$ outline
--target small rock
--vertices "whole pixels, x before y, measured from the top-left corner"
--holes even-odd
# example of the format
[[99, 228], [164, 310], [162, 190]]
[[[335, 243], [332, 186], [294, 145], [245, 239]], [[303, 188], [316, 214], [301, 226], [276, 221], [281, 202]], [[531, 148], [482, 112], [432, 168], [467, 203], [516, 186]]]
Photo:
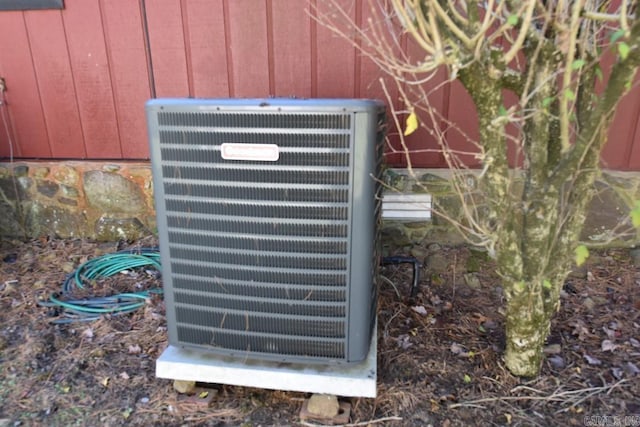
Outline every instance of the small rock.
[[423, 247], [419, 246], [415, 246], [411, 248], [410, 253], [410, 254], [421, 262], [428, 256], [429, 252], [428, 250]]
[[11, 425], [12, 425], [12, 420], [11, 420], [7, 418], [1, 418], [0, 421], [0, 427], [7, 427]]
[[441, 251], [442, 248], [441, 247], [438, 243], [432, 243], [426, 248], [431, 252], [437, 252]]
[[62, 204], [64, 204], [70, 206], [77, 206], [78, 204], [79, 203], [75, 200], [64, 197], [61, 197], [57, 200]]
[[591, 298], [587, 298], [583, 301], [582, 305], [588, 310], [592, 310], [595, 306], [595, 302]]
[[561, 345], [559, 344], [551, 344], [546, 346], [545, 346], [543, 350], [545, 354], [555, 355], [556, 354], [560, 354], [562, 350], [561, 349]]
[[178, 393], [185, 394], [192, 394], [194, 391], [196, 386], [196, 382], [194, 381], [178, 380], [174, 380], [173, 385], [174, 391], [175, 389]]
[[182, 402], [192, 403], [202, 408], [206, 408], [210, 406], [217, 395], [218, 391], [214, 389], [209, 389], [201, 387], [196, 387], [190, 395], [182, 395], [178, 396], [178, 400]]
[[548, 360], [552, 367], [556, 369], [563, 369], [565, 366], [565, 362], [563, 358], [557, 355], [553, 355], [555, 356], [551, 356]]
[[569, 277], [575, 278], [578, 279], [587, 279], [588, 271], [587, 265], [585, 264], [580, 265], [582, 266], [574, 266], [573, 270], [570, 272]]
[[64, 196], [70, 198], [78, 198], [79, 196], [79, 191], [75, 188], [71, 186], [65, 185], [61, 185], [60, 187]]
[[33, 176], [41, 179], [46, 178], [50, 171], [51, 170], [47, 167], [37, 167], [33, 172]]
[[59, 185], [54, 182], [50, 181], [42, 180], [38, 180], [36, 187], [38, 192], [43, 195], [50, 198], [54, 197], [57, 193], [59, 189]]
[[150, 399], [149, 397], [143, 397], [140, 399], [140, 403], [145, 404], [149, 403]]
[[107, 172], [115, 172], [121, 169], [119, 165], [111, 164], [106, 164], [108, 165], [104, 165], [102, 169]]
[[468, 273], [463, 275], [464, 279], [466, 285], [473, 289], [478, 289], [481, 287], [481, 283], [478, 277], [475, 273]]
[[338, 415], [340, 407], [337, 397], [338, 396], [325, 394], [314, 394], [309, 399], [307, 408], [310, 413], [319, 417], [330, 419], [335, 417]]
[[19, 177], [25, 176], [28, 174], [29, 170], [28, 166], [24, 165], [17, 165], [13, 168], [13, 172], [14, 176]]
[[596, 305], [605, 305], [609, 303], [609, 300], [605, 297], [599, 296], [595, 296], [594, 295], [593, 300]]
[[17, 253], [10, 253], [3, 258], [3, 262], [8, 263], [14, 263], [16, 262], [18, 257]]
[[435, 253], [428, 256], [425, 260], [425, 268], [433, 273], [442, 273], [446, 271], [449, 265], [449, 260], [443, 255], [439, 253]]
[[147, 232], [146, 228], [139, 219], [134, 217], [130, 218], [114, 218], [103, 216], [97, 220], [94, 227], [96, 239], [103, 241], [133, 240], [143, 237]]

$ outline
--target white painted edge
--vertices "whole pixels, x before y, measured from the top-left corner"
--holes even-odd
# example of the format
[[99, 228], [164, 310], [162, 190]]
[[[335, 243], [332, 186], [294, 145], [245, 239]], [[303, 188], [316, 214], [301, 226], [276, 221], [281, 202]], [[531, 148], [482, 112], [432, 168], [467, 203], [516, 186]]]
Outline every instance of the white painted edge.
[[214, 355], [205, 351], [179, 348], [174, 346], [168, 346], [156, 361], [156, 377], [167, 379], [192, 381], [269, 389], [275, 390], [330, 394], [338, 396], [376, 398], [377, 366], [376, 362], [377, 348], [377, 328], [374, 328], [368, 358], [359, 364], [348, 365], [295, 364], [250, 360]]

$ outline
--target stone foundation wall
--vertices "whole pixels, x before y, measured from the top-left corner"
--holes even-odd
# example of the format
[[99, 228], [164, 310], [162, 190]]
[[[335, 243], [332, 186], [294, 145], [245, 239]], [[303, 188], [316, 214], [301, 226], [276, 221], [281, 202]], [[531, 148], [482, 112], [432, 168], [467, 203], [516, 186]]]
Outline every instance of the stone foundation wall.
[[20, 162], [12, 164], [0, 164], [0, 236], [35, 237], [45, 235], [61, 237], [85, 237], [103, 240], [135, 239], [155, 231], [155, 217], [151, 171], [148, 163], [59, 162]]
[[[43, 235], [61, 237], [83, 237], [100, 240], [133, 240], [156, 231], [151, 170], [149, 162], [28, 162], [0, 163], [0, 237], [38, 237]], [[594, 198], [590, 208], [583, 239], [598, 245], [608, 241], [612, 230], [628, 219], [630, 203], [640, 198], [640, 173], [609, 172], [604, 175], [598, 186], [603, 190]], [[460, 208], [457, 196], [451, 193], [448, 170], [418, 170], [410, 177], [405, 170], [391, 169], [386, 172], [385, 180], [389, 186], [406, 193], [427, 192], [432, 195], [434, 204], [455, 217]], [[383, 233], [385, 246], [408, 249], [419, 244], [458, 244], [464, 241], [446, 221], [434, 216], [432, 221], [415, 223], [399, 221], [384, 221]], [[628, 246], [640, 243], [637, 233], [624, 240], [616, 240], [612, 244]], [[477, 185], [475, 176], [470, 172], [466, 185], [472, 188]], [[615, 191], [605, 183], [614, 183]]]

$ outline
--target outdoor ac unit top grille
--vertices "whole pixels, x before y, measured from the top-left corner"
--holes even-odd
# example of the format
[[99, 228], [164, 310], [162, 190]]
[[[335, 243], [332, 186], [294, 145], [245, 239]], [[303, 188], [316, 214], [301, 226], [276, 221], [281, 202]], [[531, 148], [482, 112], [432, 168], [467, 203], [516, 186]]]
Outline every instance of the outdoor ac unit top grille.
[[171, 126], [197, 128], [257, 128], [261, 130], [268, 129], [308, 129], [312, 130], [327, 129], [350, 129], [350, 114], [323, 114], [311, 113], [303, 114], [289, 113], [285, 114], [269, 113], [255, 113], [245, 112], [241, 113], [217, 112], [158, 112], [158, 123], [162, 126]]
[[[378, 152], [384, 141], [379, 129], [381, 105], [374, 103], [323, 101], [260, 102], [224, 100], [197, 101], [155, 100], [148, 104], [150, 135], [170, 341], [178, 345], [199, 347], [216, 352], [291, 361], [353, 361], [365, 358], [373, 321], [375, 256], [377, 175], [380, 171]], [[223, 143], [239, 148], [244, 144], [275, 147], [277, 156], [267, 158], [222, 158]]]

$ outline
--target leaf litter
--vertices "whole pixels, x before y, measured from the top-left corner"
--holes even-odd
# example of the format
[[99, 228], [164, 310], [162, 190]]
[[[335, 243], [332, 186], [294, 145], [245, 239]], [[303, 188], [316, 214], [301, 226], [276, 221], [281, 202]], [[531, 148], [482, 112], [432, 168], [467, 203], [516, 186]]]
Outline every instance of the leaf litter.
[[[468, 248], [437, 247], [449, 264], [445, 271], [423, 271], [419, 295], [409, 298], [413, 272], [409, 266], [388, 266], [383, 268], [378, 313], [378, 395], [377, 399], [346, 398], [352, 405], [351, 424], [363, 425], [380, 421], [380, 425], [401, 426], [443, 425], [450, 426], [483, 425], [582, 425], [585, 415], [640, 414], [640, 326], [640, 275], [625, 250], [594, 251], [585, 263], [587, 271], [583, 278], [573, 278], [564, 288], [561, 310], [555, 315], [540, 376], [532, 380], [510, 376], [502, 361], [504, 346], [503, 292], [493, 264], [485, 260], [473, 269], [482, 286], [471, 288], [463, 280], [471, 252]], [[106, 317], [89, 324], [51, 325], [49, 312], [35, 303], [58, 289], [68, 270], [91, 258], [131, 246], [76, 240], [40, 239], [28, 242], [4, 241], [0, 246], [0, 351], [0, 421], [10, 425], [142, 425], [298, 425], [300, 406], [309, 394], [213, 384], [205, 385], [214, 398], [206, 407], [177, 395], [170, 381], [155, 378], [155, 362], [167, 345], [165, 307], [161, 297], [148, 300], [144, 308], [126, 316]], [[124, 283], [136, 287], [159, 286], [159, 278], [151, 273], [133, 272], [115, 277], [109, 285], [115, 289]], [[132, 246], [154, 246], [154, 238], [148, 238]]]

